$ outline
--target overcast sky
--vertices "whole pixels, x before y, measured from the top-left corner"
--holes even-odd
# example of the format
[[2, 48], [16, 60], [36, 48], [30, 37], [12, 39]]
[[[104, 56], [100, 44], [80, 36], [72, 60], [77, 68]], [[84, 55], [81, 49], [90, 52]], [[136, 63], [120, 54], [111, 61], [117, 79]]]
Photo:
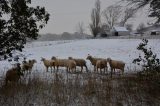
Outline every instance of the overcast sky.
[[[95, 2], [95, 0], [33, 0], [32, 3], [33, 5], [37, 5], [44, 6], [46, 9], [50, 14], [50, 19], [48, 23], [45, 28], [40, 31], [40, 33], [44, 33], [42, 34], [49, 33], [55, 33], [59, 34], [65, 32], [69, 32], [71, 33], [76, 32], [76, 27], [79, 22], [83, 22], [87, 33], [89, 33], [89, 26], [88, 28], [90, 21], [90, 17], [91, 11], [94, 6]], [[120, 0], [101, 0], [101, 4], [102, 10], [108, 6], [114, 4]], [[143, 21], [143, 18], [139, 19], [142, 21]], [[138, 14], [141, 16], [142, 16], [142, 14]], [[135, 21], [135, 20], [136, 19], [132, 20]]]

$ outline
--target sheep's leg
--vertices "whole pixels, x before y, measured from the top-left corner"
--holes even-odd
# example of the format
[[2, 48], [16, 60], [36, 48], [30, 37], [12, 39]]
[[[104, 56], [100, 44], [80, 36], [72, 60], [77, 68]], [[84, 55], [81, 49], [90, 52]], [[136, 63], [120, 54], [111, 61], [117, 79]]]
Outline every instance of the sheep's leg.
[[59, 67], [60, 66], [57, 66], [57, 72]]
[[76, 71], [76, 66], [75, 68], [75, 73]]
[[124, 73], [124, 69], [122, 69], [122, 76]]
[[97, 67], [96, 73], [100, 72], [99, 71], [99, 68]]
[[29, 74], [31, 74], [31, 68], [29, 71]]
[[97, 67], [94, 67], [94, 71], [96, 74], [97, 69], [98, 71]]
[[96, 71], [96, 67], [94, 65], [94, 73]]
[[116, 68], [113, 68], [114, 74], [116, 74], [115, 69]]
[[69, 70], [69, 71], [73, 73], [73, 71], [70, 67]]
[[48, 67], [46, 67], [46, 71], [48, 72]]
[[76, 73], [76, 65], [73, 69]]
[[107, 75], [108, 69], [108, 67], [105, 67], [105, 71]]
[[66, 69], [67, 73], [69, 69], [67, 66]]
[[51, 74], [52, 72], [52, 65], [51, 67]]
[[74, 68], [71, 68], [71, 70], [74, 74]]
[[112, 79], [113, 69], [113, 68], [111, 68], [111, 77]]
[[100, 68], [100, 72], [102, 75], [102, 68]]
[[83, 66], [81, 66], [81, 73], [83, 69]]
[[88, 73], [88, 69], [85, 63], [86, 72], [87, 71]]
[[71, 70], [73, 74], [74, 72], [73, 68], [70, 68], [70, 72]]
[[55, 71], [55, 66], [53, 66], [54, 68]]
[[70, 68], [68, 68], [68, 72], [70, 73]]
[[73, 68], [70, 68], [70, 70], [73, 74], [74, 72]]
[[106, 67], [105, 69], [106, 75], [108, 71], [108, 67]]
[[74, 68], [71, 68], [71, 70], [74, 74]]
[[96, 67], [96, 71], [98, 74], [98, 67]]

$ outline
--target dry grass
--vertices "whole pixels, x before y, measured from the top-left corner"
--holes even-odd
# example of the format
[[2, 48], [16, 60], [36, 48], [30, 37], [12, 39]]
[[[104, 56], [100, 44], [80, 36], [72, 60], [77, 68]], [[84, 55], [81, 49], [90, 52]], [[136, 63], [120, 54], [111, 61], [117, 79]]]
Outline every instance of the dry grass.
[[14, 84], [10, 83], [10, 84], [6, 86], [2, 86], [4, 85], [3, 78], [0, 82], [0, 102], [1, 106], [76, 106], [121, 106], [125, 105], [130, 106], [154, 106], [160, 104], [160, 93], [159, 89], [160, 87], [160, 83], [155, 81], [159, 81], [160, 77], [159, 76], [150, 78], [146, 77], [138, 77], [135, 75], [126, 75], [122, 77], [118, 76], [115, 76], [111, 79], [109, 76], [105, 75], [90, 73], [83, 74], [79, 73], [73, 74], [70, 73], [66, 75], [59, 72], [57, 73], [52, 73], [52, 79], [48, 80], [40, 77], [39, 74], [36, 74], [31, 77], [22, 78], [21, 82]]

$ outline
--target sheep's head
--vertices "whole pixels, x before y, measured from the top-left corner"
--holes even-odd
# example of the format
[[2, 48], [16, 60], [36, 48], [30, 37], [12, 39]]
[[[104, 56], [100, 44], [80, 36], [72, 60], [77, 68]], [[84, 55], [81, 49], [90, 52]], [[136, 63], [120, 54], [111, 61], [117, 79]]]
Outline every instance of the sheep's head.
[[20, 76], [24, 76], [23, 72], [21, 71], [23, 70], [19, 70], [18, 72], [17, 70], [17, 74]]
[[34, 58], [32, 61], [33, 63], [37, 63], [37, 62]]
[[19, 76], [24, 76], [23, 72], [22, 74], [21, 66], [20, 65], [22, 64], [18, 63], [17, 64], [16, 70]]
[[34, 58], [33, 60], [29, 60], [29, 63], [32, 64], [37, 63], [37, 62]]
[[44, 61], [45, 59], [46, 58], [41, 58], [41, 61]]
[[93, 59], [92, 58], [91, 54], [90, 56], [89, 54], [86, 59], [89, 60]]
[[70, 60], [74, 58], [70, 57], [68, 57], [69, 60], [70, 58]]
[[109, 62], [111, 62], [111, 58], [107, 58], [107, 62], [111, 63]]
[[53, 55], [51, 59], [53, 60], [55, 60], [58, 59], [54, 56]]
[[19, 71], [18, 74], [20, 76], [24, 76], [24, 73], [21, 71]]
[[17, 63], [17, 67], [20, 67], [21, 64], [19, 63]]
[[16, 63], [16, 67], [14, 67], [18, 70], [21, 70], [21, 64], [20, 63]]
[[24, 64], [28, 62], [26, 61], [25, 59], [22, 63]]

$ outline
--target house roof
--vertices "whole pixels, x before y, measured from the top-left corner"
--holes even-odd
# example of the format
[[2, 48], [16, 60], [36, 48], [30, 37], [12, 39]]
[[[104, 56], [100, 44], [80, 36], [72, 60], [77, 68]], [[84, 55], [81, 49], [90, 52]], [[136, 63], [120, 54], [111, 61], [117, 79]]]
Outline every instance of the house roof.
[[142, 30], [145, 31], [153, 31], [154, 30], [159, 31], [160, 29], [160, 25], [153, 25], [151, 26], [146, 27]]
[[124, 27], [120, 27], [114, 26], [114, 30], [119, 31], [129, 31]]

